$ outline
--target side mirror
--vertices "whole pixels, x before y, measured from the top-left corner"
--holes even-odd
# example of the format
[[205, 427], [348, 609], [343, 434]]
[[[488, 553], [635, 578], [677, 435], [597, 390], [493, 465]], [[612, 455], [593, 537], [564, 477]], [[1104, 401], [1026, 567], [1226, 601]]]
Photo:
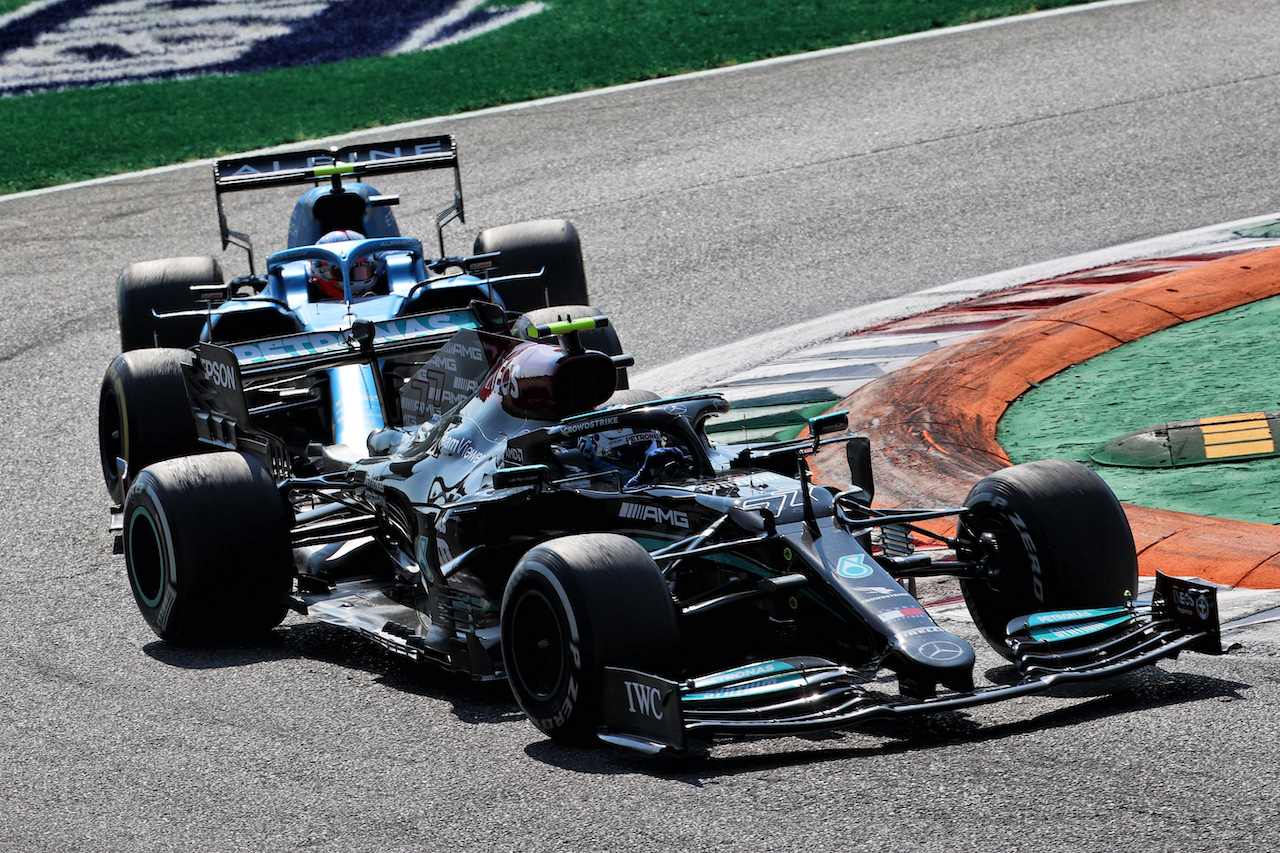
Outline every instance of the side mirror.
[[843, 432], [848, 429], [848, 410], [822, 415], [808, 420], [810, 432], [813, 442], [813, 451], [817, 452], [822, 438], [833, 433]]
[[500, 468], [493, 473], [493, 487], [497, 490], [542, 484], [549, 472], [547, 465], [535, 465]]
[[375, 324], [370, 321], [364, 320], [359, 320], [354, 322], [350, 331], [351, 340], [355, 342], [362, 350], [366, 350], [371, 347], [376, 336], [376, 329]]
[[851, 486], [860, 490], [862, 494], [855, 497], [868, 505], [872, 502], [875, 490], [873, 476], [870, 442], [869, 438], [862, 436], [856, 436], [849, 439], [846, 445], [846, 455], [850, 474]]
[[500, 268], [500, 253], [496, 252], [471, 256], [462, 260], [462, 268], [467, 273], [479, 277], [483, 277]]
[[506, 313], [501, 306], [494, 303], [480, 300], [472, 300], [469, 304], [469, 308], [476, 316], [485, 331], [500, 331], [508, 328]]
[[815, 436], [823, 436], [847, 430], [849, 421], [848, 416], [848, 410], [830, 413], [809, 419], [811, 433]]

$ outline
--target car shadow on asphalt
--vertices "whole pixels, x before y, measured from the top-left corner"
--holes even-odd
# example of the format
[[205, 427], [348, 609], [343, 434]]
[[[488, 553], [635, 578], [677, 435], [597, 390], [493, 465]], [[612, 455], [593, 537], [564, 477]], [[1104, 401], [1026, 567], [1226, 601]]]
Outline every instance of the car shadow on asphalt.
[[[1247, 698], [1240, 692], [1249, 688], [1248, 684], [1209, 676], [1167, 671], [1152, 667], [1103, 681], [1073, 685], [1023, 700], [1026, 715], [1010, 722], [983, 723], [984, 708], [865, 723], [845, 731], [833, 731], [798, 737], [726, 740], [715, 744], [692, 743], [687, 754], [650, 757], [624, 751], [561, 747], [545, 740], [530, 744], [525, 751], [533, 759], [564, 769], [608, 775], [646, 774], [699, 787], [718, 779], [769, 770], [921, 752], [954, 746], [992, 743], [1035, 732], [1069, 728], [1166, 707], [1209, 700], [1230, 701]], [[1036, 700], [1048, 701], [1052, 708], [1036, 714]]]
[[233, 668], [283, 660], [306, 660], [355, 671], [371, 676], [374, 682], [400, 692], [446, 703], [460, 722], [475, 724], [526, 722], [505, 681], [478, 682], [465, 674], [447, 672], [431, 664], [417, 663], [389, 652], [374, 643], [343, 628], [322, 623], [299, 621], [288, 622], [272, 631], [266, 638], [253, 643], [199, 648], [178, 646], [156, 641], [143, 646], [144, 653], [163, 664], [189, 670]]
[[[1208, 700], [1237, 701], [1251, 685], [1231, 680], [1152, 667], [1100, 681], [1068, 685], [1017, 701], [1026, 714], [1009, 722], [983, 722], [992, 706], [922, 716], [867, 722], [849, 729], [778, 738], [725, 740], [712, 744], [694, 740], [686, 753], [651, 757], [605, 746], [571, 747], [554, 743], [532, 729], [503, 681], [481, 682], [396, 656], [341, 627], [299, 620], [285, 623], [260, 642], [233, 646], [193, 648], [152, 641], [142, 651], [165, 665], [192, 670], [233, 668], [283, 660], [308, 660], [364, 673], [391, 689], [446, 703], [459, 721], [475, 725], [508, 723], [528, 726], [532, 740], [524, 749], [529, 758], [559, 769], [601, 775], [647, 775], [700, 787], [714, 779], [765, 770], [927, 751], [955, 745], [997, 742], [1033, 732], [1067, 728], [1155, 709]], [[1049, 707], [1037, 714], [1037, 701]], [[999, 680], [1000, 670], [987, 673]]]

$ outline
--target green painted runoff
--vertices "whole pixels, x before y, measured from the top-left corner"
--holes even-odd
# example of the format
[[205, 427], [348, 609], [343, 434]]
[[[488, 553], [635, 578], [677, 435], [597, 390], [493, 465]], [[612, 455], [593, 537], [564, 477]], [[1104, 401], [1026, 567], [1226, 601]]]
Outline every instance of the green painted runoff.
[[1131, 432], [1168, 422], [1280, 409], [1280, 371], [1275, 332], [1280, 322], [1280, 300], [1278, 296], [1152, 334], [1065, 370], [1019, 397], [998, 423], [997, 439], [1015, 463], [1045, 458], [1071, 458], [1091, 465], [1124, 502], [1208, 516], [1272, 524], [1280, 522], [1280, 458], [1217, 462], [1184, 468], [1150, 469], [1112, 467], [1092, 463], [1090, 454], [1108, 441]]

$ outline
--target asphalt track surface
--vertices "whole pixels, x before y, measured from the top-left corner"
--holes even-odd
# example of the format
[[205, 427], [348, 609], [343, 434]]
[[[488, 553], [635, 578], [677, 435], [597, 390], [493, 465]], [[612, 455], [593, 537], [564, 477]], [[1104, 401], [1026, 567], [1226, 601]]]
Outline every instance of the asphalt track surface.
[[[116, 346], [112, 279], [129, 260], [212, 252], [217, 240], [207, 166], [0, 201], [8, 308], [0, 318], [0, 400], [4, 455], [0, 667], [6, 687], [0, 718], [0, 850], [818, 849], [865, 850], [1260, 850], [1277, 843], [1278, 646], [1264, 631], [1238, 631], [1245, 648], [1225, 658], [1188, 657], [1107, 685], [829, 737], [721, 744], [691, 761], [650, 761], [611, 751], [557, 749], [526, 724], [503, 690], [408, 667], [329, 627], [290, 621], [265, 645], [225, 651], [185, 651], [157, 643], [137, 615], [107, 534], [93, 429], [97, 383]], [[1274, 210], [1280, 94], [1280, 2], [1147, 0], [735, 71], [429, 125], [460, 137], [471, 228], [546, 215], [570, 216], [583, 234], [595, 302], [612, 314], [641, 364], [658, 364], [760, 331], [1003, 269]], [[233, 227], [283, 240], [285, 196], [233, 207]], [[403, 191], [402, 224], [435, 209], [438, 200]], [[209, 519], [234, 535], [235, 518]]]

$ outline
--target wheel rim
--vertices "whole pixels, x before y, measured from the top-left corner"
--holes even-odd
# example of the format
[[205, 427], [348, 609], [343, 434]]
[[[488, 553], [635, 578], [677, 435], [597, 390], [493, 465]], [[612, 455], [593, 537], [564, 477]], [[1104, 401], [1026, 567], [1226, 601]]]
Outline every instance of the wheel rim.
[[128, 562], [131, 579], [140, 599], [147, 607], [154, 608], [159, 605], [164, 589], [164, 557], [158, 529], [153, 518], [147, 510], [139, 509], [131, 516], [128, 532]]
[[978, 559], [984, 555], [978, 542], [984, 534], [991, 534], [995, 538], [998, 550], [998, 557], [994, 566], [995, 576], [985, 579], [985, 584], [998, 593], [1017, 581], [1013, 578], [1015, 561], [1024, 561], [1028, 559], [1023, 542], [1017, 530], [1002, 513], [981, 510], [971, 513], [971, 518], [963, 524], [964, 529], [960, 536], [959, 550], [969, 559]]
[[539, 702], [547, 701], [556, 694], [566, 675], [566, 654], [563, 625], [551, 601], [541, 591], [529, 590], [520, 596], [513, 611], [508, 641], [512, 650], [511, 669], [515, 679], [526, 695]]

